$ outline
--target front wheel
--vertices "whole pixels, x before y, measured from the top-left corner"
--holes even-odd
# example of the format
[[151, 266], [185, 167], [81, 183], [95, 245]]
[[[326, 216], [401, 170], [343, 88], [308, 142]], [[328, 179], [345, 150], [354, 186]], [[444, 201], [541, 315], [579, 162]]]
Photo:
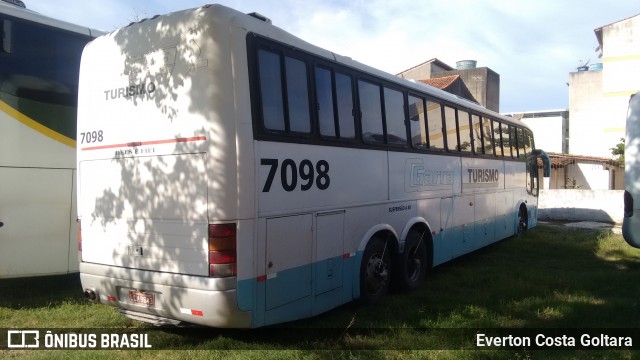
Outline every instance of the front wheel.
[[525, 207], [521, 206], [518, 213], [518, 221], [517, 225], [516, 234], [519, 235], [521, 234], [528, 229], [528, 220], [527, 211]]
[[387, 292], [389, 288], [391, 280], [391, 257], [389, 253], [389, 249], [386, 245], [385, 242], [378, 238], [373, 238], [369, 243], [365, 249], [361, 265], [360, 274], [360, 300], [364, 303], [375, 303], [381, 300]]

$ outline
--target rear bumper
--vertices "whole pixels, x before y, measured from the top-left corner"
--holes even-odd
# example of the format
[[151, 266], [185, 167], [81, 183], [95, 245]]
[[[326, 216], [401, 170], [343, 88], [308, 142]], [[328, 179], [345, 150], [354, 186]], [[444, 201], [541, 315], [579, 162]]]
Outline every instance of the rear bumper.
[[[148, 318], [159, 317], [208, 326], [226, 328], [244, 328], [251, 327], [251, 312], [240, 311], [237, 304], [236, 293], [236, 277], [220, 279], [179, 274], [173, 274], [131, 269], [87, 263], [80, 263], [80, 275], [82, 286], [84, 290], [90, 289], [96, 293], [96, 301], [123, 309], [130, 313], [138, 313], [152, 315], [139, 318]], [[129, 295], [132, 290], [153, 294], [154, 302], [153, 306], [140, 305], [133, 302]]]

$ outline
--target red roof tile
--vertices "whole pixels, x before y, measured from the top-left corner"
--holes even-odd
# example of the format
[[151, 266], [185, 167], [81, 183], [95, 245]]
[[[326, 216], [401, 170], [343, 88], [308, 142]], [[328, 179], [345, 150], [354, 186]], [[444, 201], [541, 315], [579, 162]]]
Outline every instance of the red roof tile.
[[423, 80], [419, 80], [420, 82], [433, 87], [444, 90], [454, 83], [456, 80], [460, 78], [460, 76], [458, 75], [451, 75], [453, 76], [448, 76]]

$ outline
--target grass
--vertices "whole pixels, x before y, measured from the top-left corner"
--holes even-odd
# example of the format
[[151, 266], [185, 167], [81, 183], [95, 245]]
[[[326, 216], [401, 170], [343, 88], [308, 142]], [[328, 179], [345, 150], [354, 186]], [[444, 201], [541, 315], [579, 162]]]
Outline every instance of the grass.
[[83, 299], [77, 275], [28, 279], [0, 280], [0, 328], [71, 328], [116, 329], [133, 332], [149, 332], [154, 346], [172, 350], [32, 351], [0, 351], [2, 357], [53, 358], [205, 358], [221, 356], [232, 359], [329, 358], [395, 359], [402, 358], [469, 359], [520, 358], [634, 358], [637, 354], [628, 350], [557, 350], [547, 351], [520, 349], [496, 350], [475, 350], [475, 335], [476, 330], [498, 334], [552, 332], [562, 329], [578, 334], [581, 329], [640, 329], [640, 284], [637, 279], [640, 268], [640, 250], [629, 247], [620, 236], [602, 232], [568, 229], [552, 226], [541, 226], [518, 237], [510, 238], [434, 269], [421, 289], [408, 294], [392, 293], [379, 304], [365, 307], [350, 303], [314, 318], [262, 329], [246, 330], [152, 328], [119, 316], [114, 308], [88, 303]]

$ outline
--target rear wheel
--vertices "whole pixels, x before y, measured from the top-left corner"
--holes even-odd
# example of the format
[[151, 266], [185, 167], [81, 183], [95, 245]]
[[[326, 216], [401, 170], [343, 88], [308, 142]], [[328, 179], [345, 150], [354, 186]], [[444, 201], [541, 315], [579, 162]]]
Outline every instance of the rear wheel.
[[429, 266], [427, 246], [426, 247], [425, 231], [411, 230], [407, 236], [403, 253], [401, 254], [398, 262], [397, 281], [398, 287], [402, 290], [412, 290], [417, 288], [423, 283]]
[[389, 253], [389, 249], [386, 245], [385, 242], [378, 238], [372, 238], [365, 249], [361, 265], [360, 276], [360, 300], [365, 303], [374, 303], [380, 301], [388, 291], [391, 280], [391, 257]]

